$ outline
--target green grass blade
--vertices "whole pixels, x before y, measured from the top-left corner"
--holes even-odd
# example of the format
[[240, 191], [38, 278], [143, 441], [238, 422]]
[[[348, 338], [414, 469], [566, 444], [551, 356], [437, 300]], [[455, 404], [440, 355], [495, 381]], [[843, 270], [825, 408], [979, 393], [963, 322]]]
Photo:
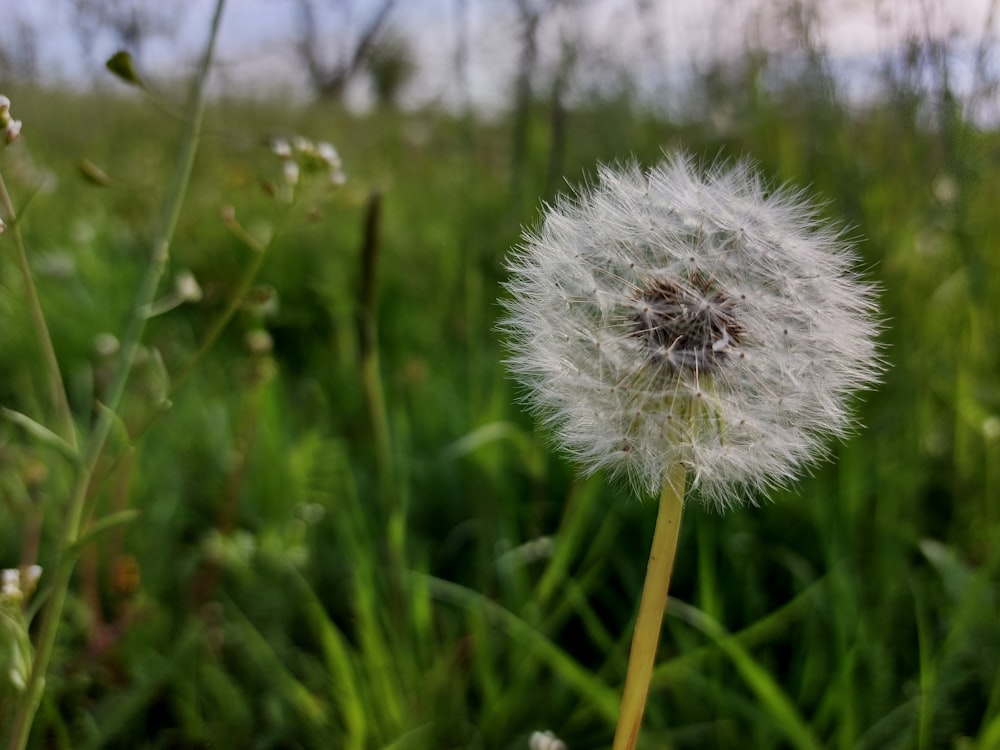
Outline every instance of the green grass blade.
[[711, 638], [716, 645], [725, 653], [780, 729], [796, 748], [804, 750], [821, 750], [822, 746], [803, 717], [786, 694], [771, 676], [732, 635], [725, 631], [721, 625], [696, 608], [675, 599], [671, 603], [670, 611]]
[[438, 599], [472, 612], [480, 611], [494, 624], [502, 629], [516, 641], [529, 648], [564, 681], [595, 706], [599, 713], [613, 723], [617, 719], [618, 707], [618, 694], [552, 642], [538, 630], [503, 607], [479, 593], [458, 584], [418, 573], [410, 573], [411, 577], [426, 577], [431, 593]]

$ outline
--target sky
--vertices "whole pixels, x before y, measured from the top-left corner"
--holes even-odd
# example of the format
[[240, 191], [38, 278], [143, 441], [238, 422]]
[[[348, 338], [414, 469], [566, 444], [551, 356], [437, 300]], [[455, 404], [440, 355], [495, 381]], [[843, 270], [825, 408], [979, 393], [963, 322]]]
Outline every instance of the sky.
[[[707, 61], [737, 54], [750, 42], [771, 48], [786, 45], [793, 36], [787, 12], [793, 0], [575, 0], [567, 10], [549, 16], [539, 29], [541, 66], [555, 65], [565, 41], [590, 51], [591, 69], [583, 73], [596, 78], [627, 70], [640, 80], [662, 81]], [[420, 62], [420, 73], [411, 92], [412, 99], [455, 101], [466, 95], [476, 105], [488, 108], [507, 98], [518, 60], [518, 23], [513, 0], [399, 0], [392, 23], [411, 40]], [[995, 0], [801, 0], [816, 14], [815, 41], [845, 65], [875, 65], [909, 36], [957, 41], [955, 48], [965, 50], [955, 64], [959, 81], [971, 79], [971, 53], [983, 39], [1000, 39], [1000, 20], [990, 13]], [[220, 39], [216, 87], [264, 96], [275, 93], [308, 95], [308, 80], [294, 53], [297, 0], [227, 0]], [[71, 0], [0, 0], [0, 43], [9, 48], [18, 35], [34, 38], [41, 67], [50, 79], [81, 85], [99, 80], [103, 63], [117, 48], [111, 33], [90, 35], [86, 54], [74, 25]], [[149, 41], [141, 63], [152, 75], [184, 73], [204, 41], [215, 0], [116, 0], [121, 4], [134, 2], [161, 9], [177, 25], [174, 35]], [[350, 13], [325, 12], [319, 22], [331, 50], [338, 49], [338, 34], [351, 33], [379, 2], [375, 0], [315, 0], [320, 7], [350, 7]], [[456, 87], [455, 61], [464, 28], [468, 54], [464, 87]], [[351, 92], [354, 105], [364, 107], [367, 92], [363, 87]], [[542, 6], [546, 0], [530, 0], [533, 5]]]

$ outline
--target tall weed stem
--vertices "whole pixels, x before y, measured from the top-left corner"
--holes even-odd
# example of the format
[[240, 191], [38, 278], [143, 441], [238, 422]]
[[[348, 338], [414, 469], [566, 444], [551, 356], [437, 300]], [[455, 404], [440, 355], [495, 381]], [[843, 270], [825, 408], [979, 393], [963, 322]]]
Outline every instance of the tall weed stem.
[[146, 311], [154, 299], [169, 258], [170, 245], [188, 187], [197, 150], [205, 106], [205, 91], [225, 1], [217, 0], [207, 44], [193, 84], [186, 123], [182, 134], [173, 183], [165, 201], [159, 227], [153, 240], [149, 262], [139, 287], [134, 305], [123, 336], [120, 354], [104, 406], [91, 433], [86, 440], [83, 460], [77, 469], [59, 540], [59, 560], [54, 570], [50, 598], [41, 613], [36, 654], [22, 701], [13, 724], [8, 745], [9, 750], [23, 750], [27, 744], [35, 714], [41, 701], [48, 669], [68, 592], [76, 557], [75, 546], [79, 537], [91, 480], [111, 429], [117, 418], [116, 414], [146, 325]]

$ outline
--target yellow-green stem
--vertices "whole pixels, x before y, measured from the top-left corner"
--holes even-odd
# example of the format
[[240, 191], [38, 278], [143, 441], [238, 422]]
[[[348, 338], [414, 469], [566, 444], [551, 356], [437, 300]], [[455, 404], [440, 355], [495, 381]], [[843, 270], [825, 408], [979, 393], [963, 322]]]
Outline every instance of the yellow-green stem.
[[683, 467], [675, 466], [670, 471], [661, 493], [655, 530], [630, 653], [618, 722], [612, 750], [633, 750], [636, 746], [648, 695], [676, 551], [682, 513], [686, 474]]
[[173, 185], [165, 202], [160, 226], [153, 242], [150, 260], [137, 292], [136, 301], [122, 339], [121, 352], [103, 410], [86, 442], [83, 460], [76, 472], [60, 535], [59, 560], [54, 569], [50, 598], [42, 611], [35, 656], [23, 697], [9, 735], [8, 750], [25, 750], [34, 718], [42, 697], [44, 685], [69, 587], [76, 556], [73, 549], [80, 535], [85, 506], [92, 478], [114, 420], [145, 327], [147, 306], [152, 302], [169, 259], [169, 249], [193, 168], [205, 106], [205, 89], [225, 0], [216, 0], [209, 38], [193, 88], [189, 109], [189, 117], [182, 136]]

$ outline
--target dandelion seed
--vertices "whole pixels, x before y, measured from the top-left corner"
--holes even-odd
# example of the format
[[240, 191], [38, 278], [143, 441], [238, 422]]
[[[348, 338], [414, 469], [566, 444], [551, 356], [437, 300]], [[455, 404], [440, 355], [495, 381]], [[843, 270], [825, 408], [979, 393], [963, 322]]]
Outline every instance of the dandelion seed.
[[658, 493], [672, 466], [684, 466], [694, 491], [706, 505], [720, 511], [743, 502], [755, 502], [759, 492], [794, 480], [804, 468], [824, 456], [827, 436], [845, 437], [854, 424], [847, 405], [853, 391], [875, 385], [881, 371], [877, 348], [874, 290], [854, 273], [855, 254], [839, 229], [821, 225], [815, 207], [798, 192], [768, 189], [747, 163], [700, 173], [687, 156], [675, 155], [651, 170], [600, 168], [598, 183], [548, 209], [538, 233], [527, 233], [509, 264], [506, 329], [511, 336], [509, 367], [528, 388], [527, 400], [558, 441], [589, 473], [603, 468], [625, 477], [643, 492]]

